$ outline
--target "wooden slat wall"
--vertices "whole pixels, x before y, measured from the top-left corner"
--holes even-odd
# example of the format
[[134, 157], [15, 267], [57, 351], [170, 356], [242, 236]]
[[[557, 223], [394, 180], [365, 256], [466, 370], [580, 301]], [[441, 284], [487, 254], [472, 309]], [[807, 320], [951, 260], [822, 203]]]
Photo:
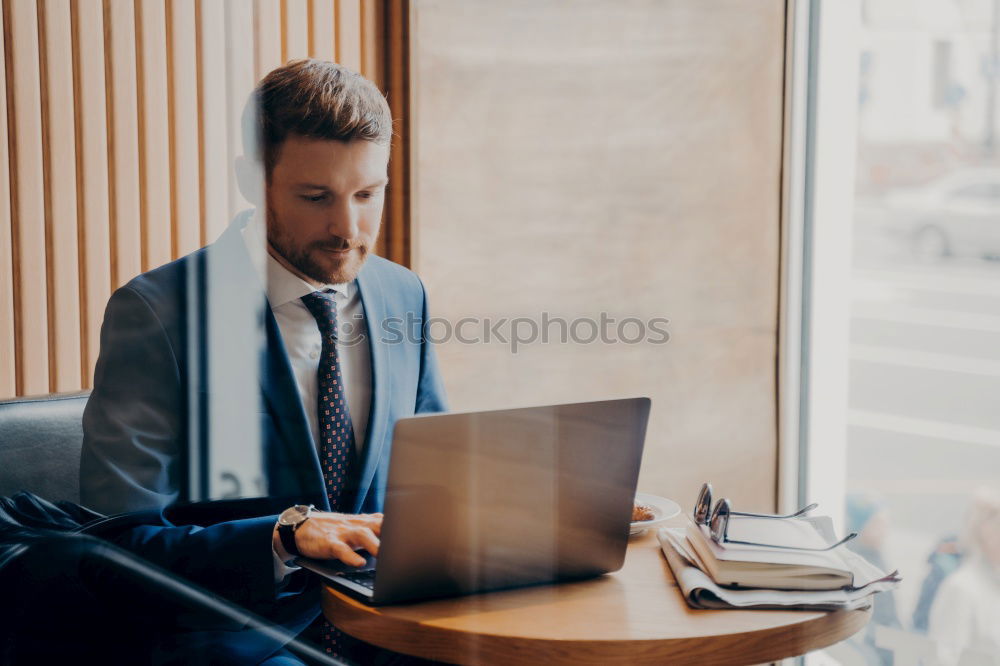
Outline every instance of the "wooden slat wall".
[[82, 306], [81, 338], [83, 386], [89, 380], [91, 369], [99, 351], [99, 335], [104, 306], [111, 292], [110, 187], [105, 59], [104, 22], [101, 0], [84, 0], [73, 4], [74, 31], [73, 36], [73, 51], [75, 70], [75, 112], [78, 128], [76, 145], [78, 209], [77, 219], [81, 258], [81, 273], [77, 287]]
[[336, 53], [337, 61], [350, 68], [368, 74], [362, 70], [361, 47], [362, 42], [360, 30], [347, 30], [345, 26], [363, 25], [363, 19], [361, 11], [361, 0], [336, 0]]
[[309, 49], [309, 28], [308, 24], [309, 8], [309, 0], [283, 0], [284, 18], [283, 24], [284, 28], [282, 48], [283, 56], [285, 60], [301, 58], [307, 56]]
[[379, 253], [393, 261], [407, 266], [411, 265], [411, 236], [410, 232], [411, 198], [411, 185], [410, 168], [412, 157], [410, 150], [410, 86], [412, 75], [410, 60], [410, 33], [409, 0], [390, 0], [382, 17], [384, 21], [385, 47], [379, 50], [384, 60], [378, 65], [385, 75], [384, 86], [394, 120], [394, 127], [389, 168], [390, 185], [388, 189]]
[[142, 225], [140, 203], [138, 111], [138, 92], [136, 62], [135, 6], [131, 2], [104, 0], [106, 39], [106, 67], [107, 74], [110, 177], [111, 205], [110, 225], [112, 249], [112, 286], [120, 286], [142, 270]]
[[169, 138], [169, 116], [168, 101], [166, 15], [164, 3], [159, 0], [140, 0], [136, 2], [137, 22], [139, 97], [139, 116], [140, 138], [143, 148], [140, 154], [142, 243], [142, 270], [169, 262], [172, 256]]
[[[10, 171], [9, 164], [10, 154], [8, 141], [4, 140], [0, 145], [0, 267], [4, 268], [0, 272], [0, 395], [12, 395], [16, 393], [15, 339], [13, 254], [12, 243]], [[6, 6], [0, 3], [0, 18], [5, 28], [0, 38], [0, 48], [6, 55]], [[6, 68], [0, 70], [0, 95], [7, 100], [7, 75]], [[6, 109], [0, 115], [0, 131], [5, 139], [9, 136]]]
[[198, 88], [185, 82], [198, 81], [198, 66], [195, 49], [191, 48], [196, 32], [196, 10], [194, 0], [172, 0], [168, 4], [168, 37], [170, 54], [168, 84], [169, 122], [171, 166], [170, 170], [173, 255], [180, 256], [195, 250], [201, 243], [201, 226], [192, 222], [200, 219], [200, 189]]
[[383, 20], [379, 3], [368, 0], [1, 0], [4, 67], [0, 72], [0, 95], [5, 102], [0, 121], [4, 141], [0, 145], [0, 398], [89, 388], [99, 348], [99, 330], [109, 293], [139, 273], [167, 262], [215, 239], [238, 210], [246, 207], [232, 176], [232, 159], [241, 152], [239, 118], [247, 95], [257, 79], [287, 59], [308, 56], [339, 60], [383, 85]]
[[[40, 8], [39, 25], [42, 47], [42, 78], [44, 85], [43, 104], [45, 159], [48, 166], [45, 179], [47, 254], [50, 281], [47, 304], [49, 312], [49, 347], [52, 351], [50, 370], [50, 384], [57, 392], [79, 387], [81, 382], [80, 309], [78, 290], [62, 289], [60, 285], [75, 284], [79, 277], [78, 250], [75, 136], [76, 129], [73, 113], [73, 71], [72, 52], [64, 46], [72, 42], [71, 0], [47, 0]], [[59, 344], [63, 339], [70, 344]]]
[[[8, 80], [7, 101], [12, 227], [15, 322], [15, 373], [17, 390], [27, 393], [46, 392], [50, 388], [48, 318], [48, 275], [46, 270], [44, 169], [37, 5], [34, 0], [6, 0], [4, 6], [6, 51], [16, 57], [5, 59]], [[31, 57], [17, 58], [23, 52]]]

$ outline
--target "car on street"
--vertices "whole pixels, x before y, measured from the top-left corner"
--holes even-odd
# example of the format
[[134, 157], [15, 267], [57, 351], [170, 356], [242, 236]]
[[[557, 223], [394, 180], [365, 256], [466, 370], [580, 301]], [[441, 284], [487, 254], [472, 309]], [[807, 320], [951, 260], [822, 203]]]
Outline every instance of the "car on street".
[[888, 192], [882, 200], [889, 232], [904, 242], [912, 253], [923, 260], [950, 257], [980, 257], [994, 259], [1000, 258], [1000, 169], [977, 168], [957, 170], [919, 187], [894, 189]]

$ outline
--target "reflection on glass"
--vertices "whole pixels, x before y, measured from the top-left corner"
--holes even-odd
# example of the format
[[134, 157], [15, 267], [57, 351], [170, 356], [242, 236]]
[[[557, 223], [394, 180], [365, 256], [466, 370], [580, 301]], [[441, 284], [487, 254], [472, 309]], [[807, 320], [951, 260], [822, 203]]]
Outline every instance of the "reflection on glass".
[[848, 528], [863, 533], [852, 546], [877, 564], [881, 559], [900, 569], [905, 581], [895, 593], [878, 599], [870, 629], [829, 654], [841, 663], [891, 664], [914, 663], [1000, 663], [1000, 511], [995, 488], [1000, 475], [1000, 287], [1000, 144], [997, 133], [1000, 74], [1000, 3], [993, 0], [941, 0], [919, 4], [906, 0], [869, 0], [863, 3], [860, 64], [858, 160], [854, 222], [853, 294], [851, 315], [847, 501]]

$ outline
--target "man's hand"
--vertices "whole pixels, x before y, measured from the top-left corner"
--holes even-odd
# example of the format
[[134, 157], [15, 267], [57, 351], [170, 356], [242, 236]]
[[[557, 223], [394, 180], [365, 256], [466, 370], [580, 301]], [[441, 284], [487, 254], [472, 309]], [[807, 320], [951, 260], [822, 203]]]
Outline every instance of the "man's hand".
[[[348, 514], [314, 511], [309, 517], [295, 532], [296, 546], [302, 556], [317, 559], [337, 559], [351, 566], [361, 566], [365, 564], [365, 558], [354, 551], [361, 547], [375, 557], [378, 553], [380, 531], [383, 518], [382, 513], [366, 514]], [[290, 557], [283, 548], [276, 527], [272, 537], [275, 552], [286, 561]]]

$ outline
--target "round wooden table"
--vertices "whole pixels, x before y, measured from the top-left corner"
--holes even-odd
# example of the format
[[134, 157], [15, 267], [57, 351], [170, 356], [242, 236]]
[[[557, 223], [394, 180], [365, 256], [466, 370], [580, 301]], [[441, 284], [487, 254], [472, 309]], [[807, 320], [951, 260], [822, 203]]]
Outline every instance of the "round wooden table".
[[603, 664], [616, 661], [634, 664], [756, 664], [804, 654], [842, 641], [862, 628], [870, 618], [869, 611], [810, 612], [806, 611], [722, 611], [694, 610], [687, 606], [652, 532], [631, 539], [623, 569], [615, 573], [589, 580], [375, 608], [368, 606], [326, 586], [323, 592], [323, 613], [341, 630], [364, 641], [405, 654], [457, 664]]

